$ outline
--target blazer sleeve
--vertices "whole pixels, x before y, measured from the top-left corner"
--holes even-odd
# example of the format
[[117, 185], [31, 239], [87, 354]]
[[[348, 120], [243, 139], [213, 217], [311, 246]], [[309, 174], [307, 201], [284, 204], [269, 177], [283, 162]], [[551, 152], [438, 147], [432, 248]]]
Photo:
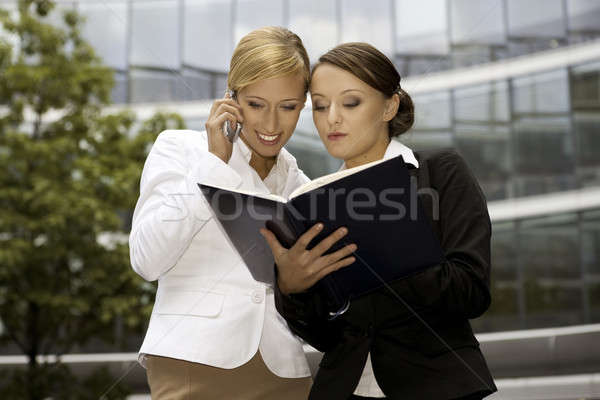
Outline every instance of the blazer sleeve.
[[310, 289], [303, 293], [288, 295], [283, 294], [276, 284], [274, 290], [275, 303], [277, 311], [285, 318], [289, 328], [295, 334], [300, 337], [310, 345], [321, 352], [326, 352], [333, 348], [339, 342], [342, 335], [342, 321], [338, 319], [330, 320], [327, 318], [328, 312], [325, 305], [317, 291]]
[[[167, 130], [158, 136], [145, 162], [140, 181], [140, 194], [134, 212], [129, 240], [131, 266], [140, 276], [149, 281], [156, 280], [174, 266], [187, 248], [193, 238], [212, 216], [197, 184], [208, 180], [236, 188], [241, 184], [241, 176], [219, 158], [208, 151], [205, 135], [201, 132], [189, 131]], [[204, 146], [198, 151], [191, 151], [190, 146]]]
[[[439, 223], [442, 248], [445, 254], [445, 262], [394, 283], [392, 287], [405, 302], [416, 307], [429, 307], [441, 312], [460, 315], [466, 318], [476, 318], [485, 312], [491, 304], [490, 285], [490, 277], [491, 263], [490, 258], [491, 224], [484, 195], [475, 178], [460, 155], [453, 150], [441, 152], [429, 161], [430, 185], [438, 195], [439, 213]], [[434, 205], [433, 217], [436, 218]]]

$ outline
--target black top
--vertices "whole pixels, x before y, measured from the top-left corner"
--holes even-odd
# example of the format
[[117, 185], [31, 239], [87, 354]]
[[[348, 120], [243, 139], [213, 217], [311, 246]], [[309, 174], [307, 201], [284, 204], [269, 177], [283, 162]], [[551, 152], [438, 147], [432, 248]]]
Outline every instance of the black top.
[[490, 250], [491, 224], [484, 195], [464, 160], [453, 150], [414, 152], [420, 167], [409, 171], [417, 180], [420, 200], [444, 251], [446, 259], [443, 263], [392, 283], [385, 287], [353, 301], [348, 311], [332, 321], [327, 319], [328, 311], [319, 295], [313, 290], [289, 296], [283, 295], [276, 286], [275, 299], [277, 309], [287, 321], [291, 330], [324, 354], [309, 399], [346, 400], [356, 389], [370, 351], [374, 374], [380, 387], [389, 399], [453, 399], [480, 392], [484, 396], [497, 390], [468, 320], [484, 313], [490, 305]]

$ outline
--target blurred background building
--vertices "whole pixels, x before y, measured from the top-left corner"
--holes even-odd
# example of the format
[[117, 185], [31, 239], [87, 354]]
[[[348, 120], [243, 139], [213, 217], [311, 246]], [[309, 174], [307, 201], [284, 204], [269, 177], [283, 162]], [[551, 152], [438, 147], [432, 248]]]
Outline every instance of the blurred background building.
[[[229, 59], [238, 40], [252, 29], [267, 25], [286, 26], [301, 36], [312, 60], [340, 42], [365, 41], [377, 46], [393, 60], [403, 77], [402, 84], [415, 101], [416, 123], [400, 140], [415, 150], [453, 146], [466, 158], [485, 192], [493, 222], [493, 304], [488, 313], [472, 322], [495, 374], [504, 379], [504, 398], [600, 398], [600, 230], [600, 1], [592, 0], [199, 0], [59, 0], [56, 12], [73, 7], [88, 18], [84, 35], [114, 71], [117, 83], [111, 96], [118, 107], [127, 106], [144, 115], [159, 108], [181, 112], [189, 128], [202, 130], [212, 101], [224, 94]], [[300, 167], [312, 178], [336, 170], [340, 163], [327, 155], [313, 125], [309, 101], [288, 148], [297, 157]], [[524, 389], [527, 385], [548, 390], [534, 395]], [[0, 0], [1, 8], [16, 9], [12, 1]], [[132, 353], [142, 340], [132, 340]], [[535, 377], [526, 382], [512, 378]]]

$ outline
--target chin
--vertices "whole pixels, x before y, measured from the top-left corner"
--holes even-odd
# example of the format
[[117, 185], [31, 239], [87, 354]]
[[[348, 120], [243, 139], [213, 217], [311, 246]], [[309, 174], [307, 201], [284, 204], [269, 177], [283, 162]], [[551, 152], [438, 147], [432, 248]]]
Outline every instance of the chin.
[[348, 152], [343, 149], [336, 146], [330, 146], [326, 148], [329, 154], [329, 155], [337, 159], [345, 160], [347, 158], [347, 154]]
[[281, 150], [283, 146], [282, 146], [275, 149], [269, 149], [263, 150], [261, 147], [259, 154], [263, 157], [267, 158], [272, 157], [276, 157], [279, 153]]
[[283, 145], [279, 145], [275, 146], [272, 147], [263, 145], [260, 143], [253, 143], [253, 150], [262, 157], [268, 158], [271, 157], [276, 157], [279, 153], [283, 147]]

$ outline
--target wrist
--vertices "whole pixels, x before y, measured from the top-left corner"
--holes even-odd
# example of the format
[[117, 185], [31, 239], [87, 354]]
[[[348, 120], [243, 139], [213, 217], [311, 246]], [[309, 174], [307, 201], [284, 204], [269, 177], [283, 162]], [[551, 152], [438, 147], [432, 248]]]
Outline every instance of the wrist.
[[283, 283], [279, 277], [278, 276], [277, 282], [278, 283], [276, 283], [279, 289], [279, 290], [283, 295], [288, 296], [292, 293], [291, 292], [287, 286]]
[[220, 159], [225, 163], [227, 164], [228, 163], [231, 156], [230, 154], [228, 155], [223, 152], [216, 151], [211, 149], [208, 151]]

